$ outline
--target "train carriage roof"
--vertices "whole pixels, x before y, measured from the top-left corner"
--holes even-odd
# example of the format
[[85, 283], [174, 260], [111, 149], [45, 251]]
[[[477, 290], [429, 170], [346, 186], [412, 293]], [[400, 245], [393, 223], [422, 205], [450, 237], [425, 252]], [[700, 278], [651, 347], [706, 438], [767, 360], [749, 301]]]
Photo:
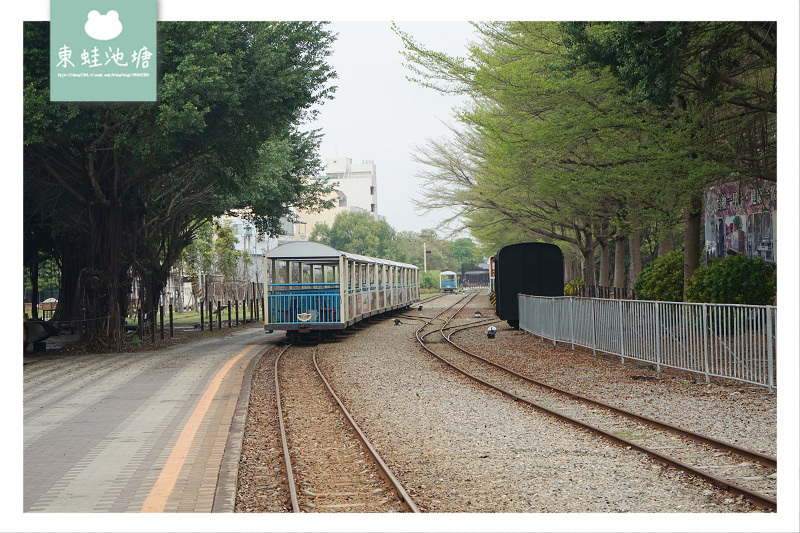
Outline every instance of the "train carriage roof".
[[267, 257], [274, 259], [293, 260], [310, 259], [335, 262], [337, 263], [343, 253], [325, 244], [309, 241], [298, 241], [281, 245], [267, 252]]
[[349, 259], [361, 262], [374, 263], [415, 269], [419, 269], [414, 265], [343, 252], [342, 252], [324, 244], [310, 241], [298, 241], [281, 245], [267, 252], [266, 258], [284, 260], [301, 261], [309, 263], [320, 264], [327, 263], [334, 264], [338, 264], [339, 258], [343, 256]]

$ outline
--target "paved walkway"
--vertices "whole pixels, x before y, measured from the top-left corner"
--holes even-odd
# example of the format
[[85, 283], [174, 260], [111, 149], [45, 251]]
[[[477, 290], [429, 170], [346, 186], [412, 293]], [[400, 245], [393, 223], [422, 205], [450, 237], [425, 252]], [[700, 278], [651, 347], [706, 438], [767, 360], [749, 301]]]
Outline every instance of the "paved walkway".
[[261, 328], [237, 330], [229, 335], [149, 353], [88, 355], [54, 357], [45, 355], [24, 366], [24, 419], [23, 512], [233, 512], [236, 490], [236, 476], [251, 374], [257, 360], [280, 333], [265, 335]]

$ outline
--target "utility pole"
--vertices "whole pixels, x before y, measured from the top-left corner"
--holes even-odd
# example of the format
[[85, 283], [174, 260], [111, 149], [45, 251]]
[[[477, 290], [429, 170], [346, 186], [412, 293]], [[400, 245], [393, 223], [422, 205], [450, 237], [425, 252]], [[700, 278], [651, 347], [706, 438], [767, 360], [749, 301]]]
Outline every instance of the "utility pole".
[[426, 243], [423, 243], [423, 258], [424, 268], [424, 272], [427, 272], [427, 256]]

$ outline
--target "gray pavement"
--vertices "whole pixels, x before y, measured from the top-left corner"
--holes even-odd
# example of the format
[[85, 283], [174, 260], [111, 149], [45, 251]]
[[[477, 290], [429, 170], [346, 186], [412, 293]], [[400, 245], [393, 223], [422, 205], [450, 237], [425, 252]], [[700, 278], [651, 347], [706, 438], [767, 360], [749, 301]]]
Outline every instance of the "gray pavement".
[[225, 336], [148, 353], [26, 357], [23, 391], [23, 512], [233, 512], [236, 474], [251, 373], [256, 361], [271, 344], [258, 344], [282, 336], [282, 331], [266, 336], [261, 328], [236, 330]]

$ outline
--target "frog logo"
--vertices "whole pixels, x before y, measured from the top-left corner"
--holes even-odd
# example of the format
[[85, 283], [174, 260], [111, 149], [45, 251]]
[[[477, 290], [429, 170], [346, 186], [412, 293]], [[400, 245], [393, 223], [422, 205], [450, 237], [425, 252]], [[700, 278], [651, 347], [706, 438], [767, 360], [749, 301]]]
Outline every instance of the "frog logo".
[[93, 10], [88, 13], [87, 20], [84, 26], [84, 30], [88, 36], [96, 40], [106, 41], [116, 38], [121, 34], [123, 27], [120, 21], [118, 12], [114, 10], [110, 10], [103, 16], [98, 10]]

